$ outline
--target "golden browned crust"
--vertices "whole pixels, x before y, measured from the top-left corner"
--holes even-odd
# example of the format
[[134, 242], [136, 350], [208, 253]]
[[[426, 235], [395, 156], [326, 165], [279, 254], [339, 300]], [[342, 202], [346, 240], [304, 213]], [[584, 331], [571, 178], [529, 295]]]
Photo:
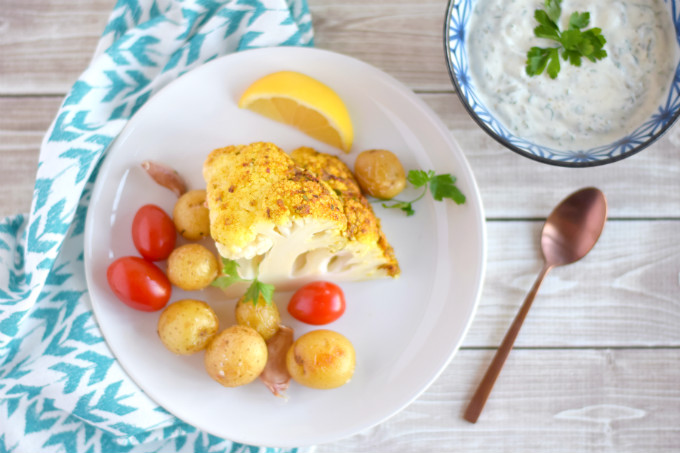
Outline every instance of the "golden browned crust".
[[347, 222], [339, 196], [311, 173], [298, 167], [289, 155], [273, 144], [259, 142], [248, 145], [230, 146], [212, 151], [204, 163], [203, 174], [206, 182], [207, 200], [210, 213], [211, 235], [216, 242], [241, 249], [256, 239], [257, 226], [263, 224], [284, 225], [290, 223], [294, 217], [318, 219], [336, 223], [340, 234], [344, 234]]
[[388, 275], [394, 277], [400, 275], [400, 269], [393, 248], [388, 242], [380, 226], [380, 221], [375, 215], [369, 201], [363, 196], [359, 185], [351, 171], [338, 157], [320, 152], [308, 147], [302, 147], [292, 151], [291, 156], [296, 164], [314, 174], [325, 183], [341, 198], [345, 215], [347, 219], [347, 227], [346, 234], [349, 240], [359, 242], [369, 247], [380, 247], [386, 262], [379, 267], [386, 270]]

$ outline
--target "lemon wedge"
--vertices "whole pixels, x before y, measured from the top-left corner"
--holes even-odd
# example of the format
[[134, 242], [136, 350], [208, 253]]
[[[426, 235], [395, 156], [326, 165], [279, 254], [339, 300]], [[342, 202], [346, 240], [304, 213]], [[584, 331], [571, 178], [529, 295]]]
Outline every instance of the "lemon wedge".
[[242, 95], [238, 103], [239, 107], [247, 109], [272, 119], [295, 127], [315, 139], [349, 152], [353, 139], [353, 129], [351, 119], [345, 104], [336, 92], [321, 82], [304, 74], [292, 71], [282, 71], [267, 75], [251, 84]]

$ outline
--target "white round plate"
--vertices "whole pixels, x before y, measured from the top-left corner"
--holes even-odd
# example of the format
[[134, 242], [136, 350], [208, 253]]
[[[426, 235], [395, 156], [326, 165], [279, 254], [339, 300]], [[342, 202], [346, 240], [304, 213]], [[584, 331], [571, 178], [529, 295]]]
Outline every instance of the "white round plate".
[[[481, 201], [475, 180], [462, 152], [438, 117], [406, 87], [376, 68], [349, 57], [318, 49], [285, 47], [244, 51], [219, 58], [177, 79], [157, 94], [138, 111], [112, 146], [100, 170], [92, 196], [86, 225], [85, 246], [87, 278], [95, 316], [110, 348], [131, 378], [157, 403], [182, 420], [215, 435], [246, 444], [279, 447], [306, 446], [340, 439], [378, 424], [408, 405], [436, 379], [458, 348], [473, 317], [482, 286], [485, 266], [485, 226]], [[403, 212], [374, 205], [388, 240], [394, 247], [403, 274], [397, 279], [342, 284], [348, 306], [343, 317], [325, 327], [339, 332], [352, 340], [358, 358], [352, 382], [333, 390], [312, 390], [292, 382], [286, 399], [274, 397], [259, 380], [238, 388], [223, 388], [205, 373], [201, 354], [181, 358], [167, 351], [156, 336], [157, 313], [135, 311], [117, 300], [106, 283], [106, 267], [117, 257], [136, 254], [130, 235], [131, 221], [139, 206], [153, 202], [171, 213], [175, 198], [171, 192], [153, 183], [140, 167], [142, 160], [159, 161], [180, 171], [191, 188], [205, 188], [201, 171], [204, 158], [216, 147], [269, 140], [288, 152], [300, 146], [311, 146], [320, 151], [337, 154], [351, 167], [358, 152], [381, 147], [396, 152], [407, 170], [416, 168], [454, 174], [467, 202], [459, 206], [449, 200], [434, 202], [429, 194], [415, 205], [416, 215], [407, 218]], [[237, 107], [237, 100], [249, 84], [267, 74], [282, 70], [302, 71], [332, 87], [346, 103], [355, 126], [355, 139], [350, 155], [342, 153], [291, 128]], [[218, 289], [187, 293], [174, 289], [171, 302], [186, 297], [202, 298], [215, 307], [223, 327], [234, 323], [233, 300], [227, 300]], [[285, 309], [291, 293], [276, 293], [275, 298], [285, 324], [294, 327], [297, 336], [313, 328], [291, 318]]]

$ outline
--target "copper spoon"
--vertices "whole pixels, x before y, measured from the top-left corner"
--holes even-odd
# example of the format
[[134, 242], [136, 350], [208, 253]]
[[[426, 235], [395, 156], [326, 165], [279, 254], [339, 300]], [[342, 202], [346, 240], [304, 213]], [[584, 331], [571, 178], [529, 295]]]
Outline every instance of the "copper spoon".
[[544, 265], [502, 342], [469, 404], [464, 415], [465, 420], [475, 423], [482, 411], [488, 397], [526, 317], [536, 294], [544, 278], [553, 267], [570, 264], [582, 258], [593, 248], [603, 229], [607, 215], [607, 204], [604, 194], [596, 188], [584, 188], [570, 195], [559, 204], [548, 217], [541, 232], [541, 246], [544, 259]]

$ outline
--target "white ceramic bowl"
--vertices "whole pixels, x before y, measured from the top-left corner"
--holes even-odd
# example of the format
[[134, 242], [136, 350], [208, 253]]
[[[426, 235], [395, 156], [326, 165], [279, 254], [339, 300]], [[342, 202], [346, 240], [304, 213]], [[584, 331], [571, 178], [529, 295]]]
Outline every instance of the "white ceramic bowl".
[[[680, 51], [668, 58], [674, 58], [675, 76], [670, 88], [653, 113], [640, 124], [626, 130], [621, 130], [618, 138], [609, 143], [591, 148], [563, 149], [555, 149], [513, 134], [482, 101], [472, 79], [466, 42], [469, 35], [469, 25], [475, 6], [480, 0], [449, 0], [445, 30], [445, 44], [450, 76], [460, 99], [470, 115], [483, 130], [500, 143], [509, 149], [524, 156], [540, 162], [567, 167], [589, 167], [618, 161], [639, 152], [653, 143], [671, 127], [680, 115]], [[665, 0], [666, 10], [673, 22], [676, 38], [674, 45], [680, 49], [680, 0]], [[546, 122], [545, 127], [550, 128], [550, 124]], [[563, 66], [568, 64], [562, 61]], [[593, 63], [585, 62], [584, 65]]]

